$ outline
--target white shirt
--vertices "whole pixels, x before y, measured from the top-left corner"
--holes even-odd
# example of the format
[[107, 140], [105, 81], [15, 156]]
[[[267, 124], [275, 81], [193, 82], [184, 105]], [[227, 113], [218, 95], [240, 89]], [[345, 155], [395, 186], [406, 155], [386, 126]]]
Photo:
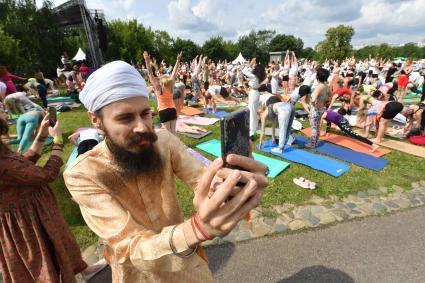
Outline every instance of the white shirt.
[[100, 142], [98, 131], [95, 129], [87, 129], [85, 130], [84, 130], [79, 133], [80, 137], [80, 142], [87, 140], [97, 140], [95, 141]]
[[279, 84], [278, 80], [274, 77], [272, 77], [271, 82], [271, 89], [273, 94], [277, 94], [277, 90], [279, 86]]
[[0, 81], [0, 94], [4, 94], [6, 92], [7, 88], [7, 87], [4, 83]]

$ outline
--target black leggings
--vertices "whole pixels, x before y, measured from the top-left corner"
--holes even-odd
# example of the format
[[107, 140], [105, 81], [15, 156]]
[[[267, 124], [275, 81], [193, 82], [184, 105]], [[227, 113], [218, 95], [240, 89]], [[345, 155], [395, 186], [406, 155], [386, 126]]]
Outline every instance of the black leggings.
[[374, 144], [368, 139], [359, 135], [352, 130], [347, 119], [343, 118], [340, 122], [336, 124], [339, 128], [342, 131], [346, 134], [360, 141], [369, 145], [370, 145]]

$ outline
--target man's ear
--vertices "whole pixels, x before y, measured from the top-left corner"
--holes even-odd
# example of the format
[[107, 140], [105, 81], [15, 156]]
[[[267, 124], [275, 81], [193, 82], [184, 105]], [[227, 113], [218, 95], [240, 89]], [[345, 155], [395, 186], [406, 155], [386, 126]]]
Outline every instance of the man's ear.
[[101, 122], [100, 117], [96, 116], [94, 112], [89, 111], [87, 112], [89, 120], [91, 121], [92, 125], [98, 129], [101, 129]]

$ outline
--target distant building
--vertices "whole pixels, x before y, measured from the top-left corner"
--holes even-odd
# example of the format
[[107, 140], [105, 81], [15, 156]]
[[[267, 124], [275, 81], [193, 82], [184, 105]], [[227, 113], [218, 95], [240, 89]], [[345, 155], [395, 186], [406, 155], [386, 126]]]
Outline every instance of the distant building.
[[283, 51], [280, 51], [276, 52], [269, 52], [270, 58], [269, 62], [271, 63], [273, 60], [275, 63], [282, 62], [283, 62], [285, 54], [285, 52]]

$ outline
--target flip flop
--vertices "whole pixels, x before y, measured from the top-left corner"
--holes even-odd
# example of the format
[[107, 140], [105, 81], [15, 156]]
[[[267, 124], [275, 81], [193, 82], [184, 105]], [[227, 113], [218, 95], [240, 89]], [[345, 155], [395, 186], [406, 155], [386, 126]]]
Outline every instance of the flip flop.
[[294, 183], [299, 186], [305, 189], [310, 189], [308, 182], [304, 178], [300, 177], [299, 179], [295, 178], [293, 180]]
[[87, 282], [100, 272], [105, 268], [108, 266], [108, 265], [105, 259], [102, 258], [97, 262], [93, 265], [97, 265], [100, 267], [97, 270], [87, 275], [83, 275], [82, 273], [83, 280], [84, 279], [86, 283]]

